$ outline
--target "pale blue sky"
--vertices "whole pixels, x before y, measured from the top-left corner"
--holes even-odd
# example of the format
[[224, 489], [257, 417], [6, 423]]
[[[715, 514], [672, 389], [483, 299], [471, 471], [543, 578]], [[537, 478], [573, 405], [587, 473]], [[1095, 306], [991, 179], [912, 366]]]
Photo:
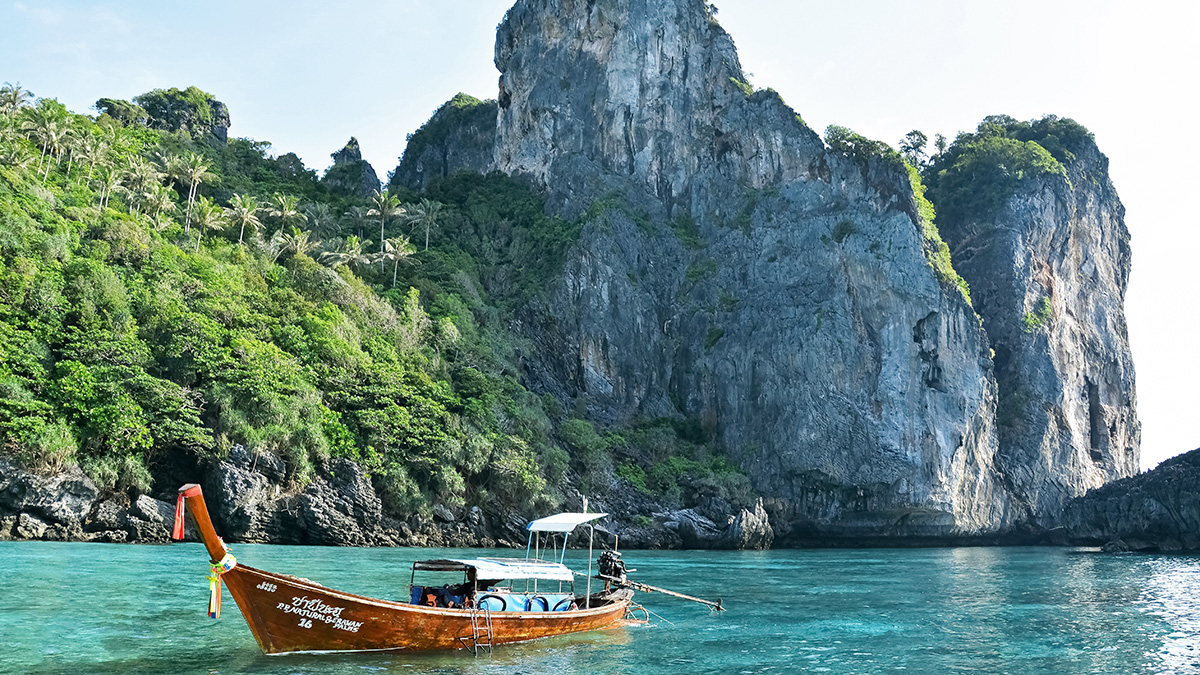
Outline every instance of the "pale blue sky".
[[[940, 0], [884, 1], [731, 0], [719, 3], [719, 19], [734, 37], [755, 86], [776, 88], [814, 129], [837, 123], [893, 144], [911, 128], [948, 135], [973, 128], [985, 114], [1008, 114], [1025, 120], [1050, 113], [1074, 118], [1094, 131], [1125, 205], [1135, 256], [1126, 310], [1138, 373], [1139, 414], [1143, 424], [1143, 467], [1200, 445], [1200, 361], [1197, 357], [1200, 224], [1192, 175], [1200, 152], [1195, 119], [1200, 60], [1200, 3], [1093, 0], [1020, 0], [1003, 3]], [[311, 166], [322, 170], [349, 136], [356, 135], [381, 177], [394, 168], [406, 139], [438, 105], [460, 90], [484, 98], [495, 97], [497, 74], [491, 62], [494, 31], [511, 0], [215, 2], [197, 3], [0, 0], [0, 81], [20, 82], [37, 94], [55, 97], [80, 113], [101, 97], [128, 98], [153, 88], [196, 85], [230, 105], [234, 135], [272, 141], [277, 152], [295, 151]]]

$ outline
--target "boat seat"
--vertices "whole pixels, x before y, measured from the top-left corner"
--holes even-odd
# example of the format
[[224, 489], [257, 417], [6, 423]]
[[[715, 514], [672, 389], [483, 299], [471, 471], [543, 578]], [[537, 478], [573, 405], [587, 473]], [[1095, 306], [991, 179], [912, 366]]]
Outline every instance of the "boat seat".
[[558, 593], [513, 593], [488, 591], [479, 595], [478, 603], [480, 608], [485, 608], [491, 611], [527, 612], [565, 611], [569, 609], [573, 598], [572, 594]]
[[448, 607], [450, 602], [453, 602], [455, 607], [461, 608], [465, 605], [466, 596], [453, 594], [447, 586], [437, 587], [432, 587], [414, 586], [412, 589], [411, 600], [411, 604], [422, 605], [428, 605], [425, 601], [428, 595], [434, 595], [436, 599], [436, 606], [441, 607]]

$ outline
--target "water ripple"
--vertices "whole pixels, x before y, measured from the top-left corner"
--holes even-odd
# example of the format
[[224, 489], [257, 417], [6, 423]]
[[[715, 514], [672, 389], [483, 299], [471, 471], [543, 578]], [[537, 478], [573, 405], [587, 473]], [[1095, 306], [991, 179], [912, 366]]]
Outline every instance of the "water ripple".
[[[354, 673], [539, 674], [590, 673], [642, 675], [665, 673], [942, 673], [1064, 675], [1096, 673], [1200, 675], [1200, 558], [1185, 556], [1102, 556], [1048, 548], [1002, 548], [733, 552], [626, 552], [641, 581], [706, 597], [722, 596], [730, 611], [717, 616], [696, 605], [652, 593], [639, 600], [672, 623], [572, 636], [495, 649], [493, 655], [474, 658], [466, 653], [264, 657], [227, 596], [226, 615], [216, 622], [205, 617], [207, 567], [200, 545], [142, 546], [0, 542], [0, 565], [9, 573], [0, 601], [0, 673]], [[409, 563], [416, 558], [447, 556], [451, 551], [237, 546], [238, 559], [259, 567], [305, 576], [352, 592], [395, 598], [406, 596]]]

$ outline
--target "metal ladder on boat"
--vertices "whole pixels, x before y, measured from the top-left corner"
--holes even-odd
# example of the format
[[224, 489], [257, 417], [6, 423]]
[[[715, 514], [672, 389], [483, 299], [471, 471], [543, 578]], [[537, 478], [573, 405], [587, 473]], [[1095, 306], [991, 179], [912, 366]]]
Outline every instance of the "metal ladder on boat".
[[[470, 644], [466, 646], [477, 656], [481, 645], [486, 647], [489, 654], [492, 652], [493, 640], [492, 618], [490, 608], [486, 606], [482, 608], [482, 613], [478, 606], [472, 606], [471, 611], [472, 634], [470, 638]], [[464, 637], [459, 639], [465, 643], [468, 638]]]

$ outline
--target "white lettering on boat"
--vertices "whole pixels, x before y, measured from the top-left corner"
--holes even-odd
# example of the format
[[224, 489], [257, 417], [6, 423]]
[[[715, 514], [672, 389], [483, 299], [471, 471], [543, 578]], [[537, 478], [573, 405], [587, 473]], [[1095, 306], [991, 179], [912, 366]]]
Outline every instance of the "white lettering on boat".
[[[283, 602], [278, 603], [277, 608], [285, 613], [295, 614], [306, 619], [316, 620], [330, 625], [334, 628], [356, 633], [364, 623], [360, 621], [352, 621], [340, 617], [345, 607], [333, 607], [324, 603], [318, 598], [310, 599], [305, 595], [304, 597], [293, 597], [291, 604]], [[302, 619], [301, 626], [310, 627], [311, 623], [305, 625]]]
[[264, 590], [268, 592], [274, 593], [277, 589], [277, 585], [272, 583], [266, 582], [264, 581], [255, 587], [260, 590]]

